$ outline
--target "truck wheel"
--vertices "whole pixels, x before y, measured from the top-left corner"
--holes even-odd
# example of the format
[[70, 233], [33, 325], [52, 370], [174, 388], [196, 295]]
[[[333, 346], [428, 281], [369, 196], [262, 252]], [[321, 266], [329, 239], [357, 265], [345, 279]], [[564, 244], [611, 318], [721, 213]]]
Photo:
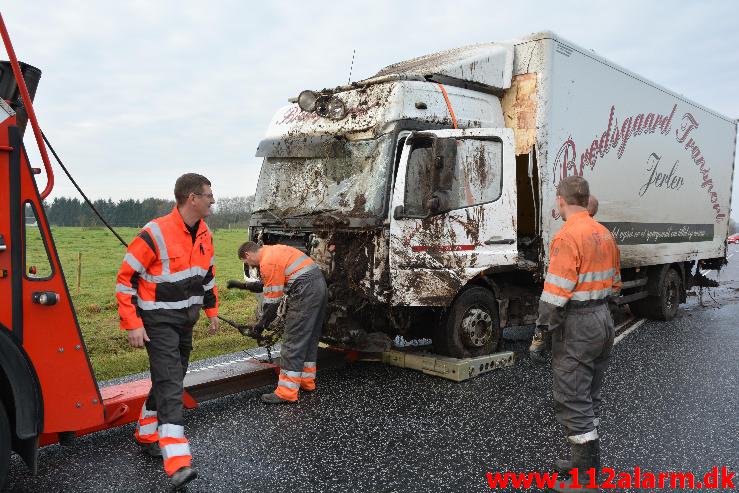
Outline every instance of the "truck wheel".
[[457, 298], [437, 328], [433, 338], [434, 348], [437, 353], [457, 358], [475, 357], [490, 354], [497, 350], [502, 340], [502, 330], [499, 323], [497, 304], [492, 292], [482, 287], [473, 287], [462, 292]]
[[683, 288], [680, 274], [673, 268], [667, 270], [659, 288], [659, 295], [645, 298], [629, 304], [631, 310], [634, 315], [638, 317], [667, 321], [672, 320], [675, 316], [679, 307], [681, 293]]
[[2, 402], [0, 402], [0, 491], [2, 491], [5, 485], [9, 468], [11, 449], [11, 432], [9, 422]]

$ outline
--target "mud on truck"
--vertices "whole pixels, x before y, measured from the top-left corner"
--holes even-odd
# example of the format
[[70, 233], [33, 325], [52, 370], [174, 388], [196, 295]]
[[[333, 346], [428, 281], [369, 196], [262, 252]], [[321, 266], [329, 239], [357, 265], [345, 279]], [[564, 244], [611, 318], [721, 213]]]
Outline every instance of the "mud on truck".
[[250, 226], [250, 238], [263, 244], [285, 243], [304, 250], [316, 260], [329, 281], [330, 305], [323, 341], [370, 352], [389, 349], [393, 337], [432, 338], [435, 352], [455, 357], [479, 356], [499, 349], [503, 327], [534, 323], [548, 260], [548, 244], [563, 222], [555, 210], [556, 186], [565, 175], [584, 175], [601, 203], [597, 218], [612, 231], [621, 249], [623, 289], [618, 300], [638, 316], [667, 320], [672, 318], [702, 269], [719, 269], [725, 261], [737, 122], [698, 105], [546, 31], [516, 41], [481, 44], [438, 53], [388, 66], [371, 78], [332, 89], [303, 91], [275, 114], [256, 154], [263, 159]]

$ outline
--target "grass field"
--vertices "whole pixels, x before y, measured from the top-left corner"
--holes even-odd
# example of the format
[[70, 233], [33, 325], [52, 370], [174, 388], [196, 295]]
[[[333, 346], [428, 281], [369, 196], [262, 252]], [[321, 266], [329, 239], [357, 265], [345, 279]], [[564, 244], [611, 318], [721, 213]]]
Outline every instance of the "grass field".
[[[52, 231], [85, 341], [97, 378], [101, 381], [129, 374], [149, 370], [146, 350], [130, 348], [124, 332], [120, 330], [115, 293], [116, 276], [125, 252], [124, 248], [106, 228], [56, 227]], [[216, 250], [216, 275], [220, 301], [220, 316], [243, 322], [253, 320], [256, 300], [253, 294], [239, 290], [226, 290], [227, 279], [243, 279], [242, 263], [236, 257], [237, 248], [247, 237], [246, 229], [234, 230], [218, 230], [213, 233]], [[254, 341], [245, 338], [230, 326], [221, 323], [219, 333], [212, 336], [208, 334], [209, 321], [203, 312], [194, 332], [194, 347], [191, 359], [196, 360], [253, 347]], [[28, 245], [39, 246], [28, 252], [28, 265], [38, 265], [39, 275], [44, 275], [43, 251], [39, 241], [33, 241], [33, 228], [29, 228]], [[130, 241], [140, 230], [133, 228], [116, 228], [125, 241]], [[81, 252], [82, 264], [79, 292], [77, 288], [78, 260]]]

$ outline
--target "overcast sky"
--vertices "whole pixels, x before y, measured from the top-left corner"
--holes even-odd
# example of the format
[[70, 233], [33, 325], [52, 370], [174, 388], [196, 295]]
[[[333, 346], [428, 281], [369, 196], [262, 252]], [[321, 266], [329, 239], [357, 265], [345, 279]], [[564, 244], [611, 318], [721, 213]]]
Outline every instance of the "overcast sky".
[[[161, 1], [92, 1], [37, 0], [4, 2], [2, 13], [20, 59], [43, 69], [35, 105], [43, 129], [89, 196], [95, 198], [170, 197], [175, 178], [186, 171], [198, 171], [210, 177], [217, 197], [254, 193], [261, 161], [253, 155], [274, 111], [303, 89], [329, 87], [347, 82], [352, 51], [356, 49], [352, 80], [363, 79], [392, 62], [463, 45], [514, 38], [548, 29], [631, 70], [732, 118], [739, 117], [739, 3], [732, 1], [701, 2], [587, 1], [575, 2], [411, 1], [331, 2]], [[53, 197], [78, 195], [59, 169]], [[738, 218], [739, 177], [735, 176], [733, 217]], [[32, 133], [26, 133], [26, 144], [34, 160]]]

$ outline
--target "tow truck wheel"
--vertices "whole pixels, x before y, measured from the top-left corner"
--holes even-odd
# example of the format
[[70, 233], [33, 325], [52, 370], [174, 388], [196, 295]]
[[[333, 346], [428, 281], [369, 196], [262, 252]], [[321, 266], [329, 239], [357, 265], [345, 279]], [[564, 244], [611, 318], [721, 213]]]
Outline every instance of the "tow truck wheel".
[[500, 327], [496, 301], [492, 292], [484, 287], [473, 287], [464, 291], [459, 295], [446, 315], [438, 326], [433, 338], [434, 348], [437, 353], [457, 358], [475, 357], [489, 354], [497, 350], [500, 345], [502, 337], [502, 331]]
[[660, 284], [659, 295], [645, 298], [629, 304], [631, 311], [635, 316], [657, 320], [669, 321], [673, 319], [677, 313], [683, 288], [680, 274], [675, 269], [671, 268], [666, 271], [662, 281]]
[[11, 434], [9, 422], [2, 402], [0, 402], [0, 492], [4, 488], [7, 477], [9, 466], [11, 450]]

